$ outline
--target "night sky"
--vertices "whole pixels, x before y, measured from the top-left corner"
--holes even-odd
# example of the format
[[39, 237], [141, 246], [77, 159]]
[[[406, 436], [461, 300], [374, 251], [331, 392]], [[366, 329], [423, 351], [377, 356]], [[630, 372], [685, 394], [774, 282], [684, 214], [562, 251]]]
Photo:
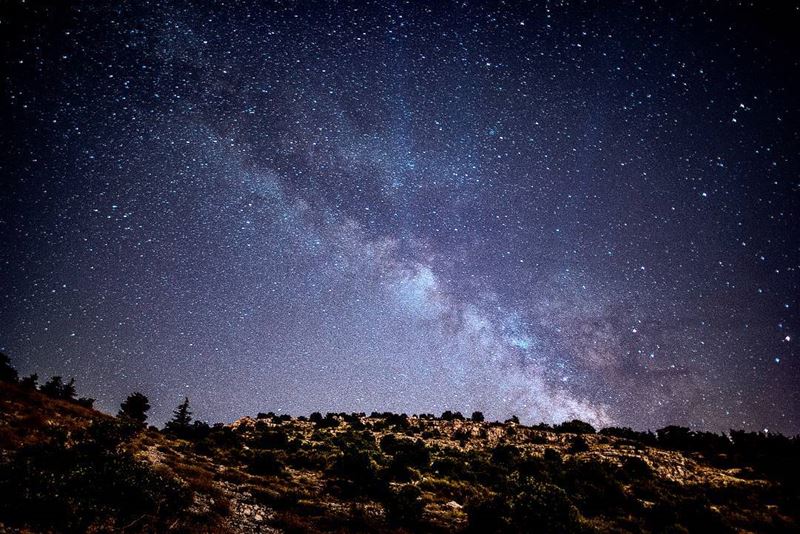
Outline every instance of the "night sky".
[[524, 423], [580, 418], [594, 424], [656, 429], [672, 423], [717, 431], [732, 428], [800, 433], [800, 95], [800, 8], [787, 2], [713, 3], [554, 2], [537, 4], [462, 2], [53, 2], [8, 0], [0, 3], [0, 125], [0, 296], [0, 348], [23, 374], [76, 376], [79, 394], [98, 398], [98, 407], [111, 412], [135, 389], [149, 396], [157, 424], [188, 394], [197, 417], [214, 422], [262, 412], [392, 411], [408, 413], [481, 410], [492, 420], [518, 415]]

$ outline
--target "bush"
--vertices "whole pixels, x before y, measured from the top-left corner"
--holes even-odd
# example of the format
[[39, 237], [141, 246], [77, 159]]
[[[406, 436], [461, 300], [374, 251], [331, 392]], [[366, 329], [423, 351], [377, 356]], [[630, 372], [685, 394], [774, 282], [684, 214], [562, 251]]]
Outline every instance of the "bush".
[[527, 531], [534, 525], [537, 532], [558, 533], [565, 533], [576, 532], [580, 530], [580, 514], [563, 489], [551, 484], [535, 482], [531, 482], [522, 486], [510, 501], [510, 520], [511, 530], [516, 532]]
[[582, 435], [578, 435], [573, 438], [570, 448], [570, 451], [573, 453], [586, 452], [590, 450], [590, 446], [586, 439]]
[[509, 531], [509, 508], [504, 496], [497, 494], [493, 494], [486, 498], [479, 498], [470, 500], [465, 507], [465, 511], [468, 517], [467, 532], [484, 534], [482, 533], [490, 534]]
[[259, 450], [252, 453], [247, 462], [249, 472], [256, 475], [280, 475], [284, 470], [284, 464], [272, 451], [263, 451]]
[[420, 522], [424, 508], [424, 504], [421, 499], [421, 491], [416, 487], [412, 485], [404, 485], [398, 490], [389, 492], [385, 501], [386, 514], [389, 521], [396, 524], [410, 526], [418, 524]]
[[556, 432], [583, 434], [594, 434], [596, 431], [594, 427], [590, 424], [577, 419], [571, 421], [565, 422], [559, 425], [557, 425], [552, 429]]
[[632, 481], [651, 478], [653, 475], [652, 469], [648, 463], [638, 456], [631, 456], [624, 459], [622, 470], [628, 480]]
[[398, 438], [392, 434], [387, 434], [381, 439], [380, 444], [381, 449], [386, 453], [394, 456], [402, 465], [425, 468], [430, 464], [430, 452], [425, 444], [422, 440], [415, 440], [402, 438]]
[[599, 434], [606, 436], [611, 436], [638, 442], [649, 445], [655, 445], [657, 441], [656, 436], [651, 432], [642, 432], [636, 431], [628, 427], [608, 427], [600, 430]]
[[369, 454], [364, 451], [356, 449], [346, 449], [341, 455], [337, 457], [330, 469], [329, 474], [351, 482], [343, 487], [346, 493], [351, 493], [355, 495], [379, 495], [385, 491], [387, 484], [380, 477], [376, 466]]
[[255, 436], [252, 442], [252, 446], [256, 448], [267, 449], [277, 449], [284, 450], [288, 448], [289, 440], [287, 433], [283, 430], [277, 429], [275, 430], [268, 430], [260, 432]]
[[570, 461], [564, 465], [564, 472], [559, 474], [561, 478], [557, 483], [569, 492], [571, 499], [576, 502], [582, 511], [588, 515], [607, 514], [613, 514], [626, 507], [628, 500], [622, 485], [620, 473], [617, 467], [610, 463], [598, 461]]
[[492, 451], [492, 460], [495, 464], [510, 468], [516, 464], [520, 457], [520, 450], [515, 446], [506, 444], [502, 444], [496, 446]]
[[484, 415], [483, 413], [479, 411], [474, 411], [470, 419], [474, 422], [484, 422], [485, 420]]

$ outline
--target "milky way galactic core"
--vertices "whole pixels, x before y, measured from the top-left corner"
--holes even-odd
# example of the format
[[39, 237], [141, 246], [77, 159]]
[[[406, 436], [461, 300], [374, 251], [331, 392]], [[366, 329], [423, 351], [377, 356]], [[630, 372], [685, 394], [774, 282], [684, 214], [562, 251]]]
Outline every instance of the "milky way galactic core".
[[0, 347], [22, 372], [78, 377], [78, 389], [110, 412], [133, 390], [149, 395], [157, 423], [188, 395], [197, 418], [223, 422], [262, 410], [304, 415], [312, 411], [484, 412], [487, 418], [553, 422], [578, 418], [597, 424], [655, 428], [674, 423], [716, 431], [737, 428], [800, 432], [798, 193], [800, 189], [798, 4], [784, 2], [755, 6], [713, 2], [122, 2], [9, 2], [0, 7], [2, 54], [2, 306], [0, 310]]

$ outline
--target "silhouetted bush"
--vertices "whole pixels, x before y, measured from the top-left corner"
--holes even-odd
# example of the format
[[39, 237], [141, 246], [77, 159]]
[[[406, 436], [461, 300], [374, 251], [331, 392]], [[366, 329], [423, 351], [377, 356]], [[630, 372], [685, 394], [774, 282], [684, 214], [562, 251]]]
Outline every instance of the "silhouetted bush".
[[316, 423], [321, 428], [335, 428], [340, 426], [340, 422], [336, 414], [331, 413], [327, 413], [325, 417], [321, 420]]
[[483, 413], [479, 411], [474, 411], [471, 416], [471, 420], [474, 422], [484, 422], [485, 418]]
[[636, 431], [628, 427], [607, 427], [600, 430], [598, 433], [602, 435], [621, 438], [642, 443], [648, 445], [654, 445], [658, 442], [656, 436], [651, 432], [642, 432]]
[[577, 419], [570, 421], [564, 422], [559, 425], [554, 426], [553, 429], [556, 432], [583, 434], [593, 434], [596, 432], [594, 427], [590, 424]]

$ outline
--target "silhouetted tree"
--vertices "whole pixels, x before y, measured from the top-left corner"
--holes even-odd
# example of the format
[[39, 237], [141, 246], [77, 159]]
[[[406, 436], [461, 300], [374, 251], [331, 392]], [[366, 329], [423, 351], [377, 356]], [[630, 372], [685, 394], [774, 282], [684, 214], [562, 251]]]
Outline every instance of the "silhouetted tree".
[[75, 379], [71, 378], [69, 382], [64, 385], [61, 392], [61, 398], [65, 400], [69, 400], [71, 401], [75, 400], [76, 391], [75, 384]]
[[186, 396], [184, 400], [173, 412], [173, 418], [165, 426], [165, 430], [170, 432], [179, 437], [186, 437], [190, 429], [190, 425], [192, 421], [192, 413], [189, 408], [189, 400]]
[[23, 388], [31, 390], [37, 389], [38, 385], [38, 374], [34, 373], [30, 375], [21, 379], [20, 384]]
[[483, 413], [479, 411], [476, 411], [472, 413], [471, 420], [474, 422], [483, 422], [485, 419]]
[[95, 399], [91, 398], [82, 397], [75, 400], [75, 403], [79, 405], [87, 408], [92, 409], [95, 401]]
[[44, 394], [54, 398], [61, 398], [64, 390], [64, 384], [61, 376], [53, 376], [44, 384], [40, 387], [40, 391]]
[[0, 353], [0, 381], [11, 382], [17, 382], [18, 374], [16, 370], [10, 364], [10, 359], [5, 353]]
[[139, 423], [144, 424], [147, 418], [147, 413], [150, 409], [150, 406], [148, 398], [140, 392], [133, 392], [120, 406], [118, 416], [130, 419]]

